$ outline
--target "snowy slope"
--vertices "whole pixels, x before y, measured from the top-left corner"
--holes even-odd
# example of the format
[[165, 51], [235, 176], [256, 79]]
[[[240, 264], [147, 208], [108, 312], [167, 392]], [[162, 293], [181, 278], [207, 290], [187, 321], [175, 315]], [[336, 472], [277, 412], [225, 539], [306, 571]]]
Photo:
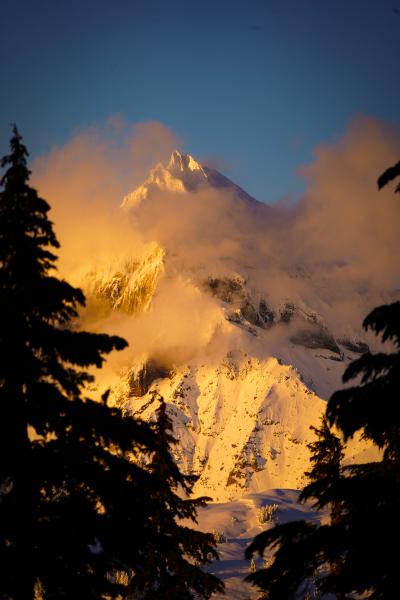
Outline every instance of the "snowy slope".
[[[174, 424], [174, 433], [179, 442], [176, 452], [176, 460], [186, 472], [193, 472], [200, 475], [194, 493], [211, 497], [216, 501], [226, 501], [240, 498], [243, 494], [277, 487], [299, 489], [304, 485], [304, 471], [308, 468], [309, 454], [307, 444], [314, 438], [309, 425], [317, 424], [326, 403], [303, 383], [299, 373], [293, 366], [282, 364], [274, 357], [261, 360], [246, 353], [229, 354], [219, 363], [193, 363], [166, 371], [153, 365], [147, 377], [141, 377], [142, 389], [138, 378], [129, 371], [116, 389], [116, 402], [124, 407], [129, 413], [150, 420], [157, 405], [151, 401], [152, 392], [157, 391], [166, 399]], [[352, 456], [365, 452], [365, 444], [353, 442], [351, 449]]]
[[[212, 599], [241, 600], [259, 599], [260, 594], [257, 589], [242, 581], [250, 572], [250, 561], [244, 559], [244, 552], [246, 548], [256, 535], [276, 524], [280, 524], [296, 520], [305, 519], [317, 522], [323, 520], [324, 515], [319, 514], [307, 504], [298, 504], [298, 491], [289, 489], [283, 490], [273, 489], [258, 493], [248, 494], [237, 500], [232, 502], [212, 504], [199, 511], [199, 517], [198, 528], [203, 531], [216, 532], [224, 537], [218, 545], [220, 560], [213, 563], [208, 569], [224, 581], [226, 592], [225, 596], [215, 595]], [[264, 522], [260, 519], [262, 507], [275, 506], [276, 508], [271, 521]], [[262, 568], [269, 558], [268, 554], [261, 558], [254, 556], [256, 569]]]
[[[185, 471], [192, 471], [201, 475], [194, 492], [209, 496], [218, 501], [236, 498], [248, 491], [260, 491], [273, 487], [301, 488], [304, 466], [309, 458], [306, 444], [310, 439], [309, 424], [317, 422], [325, 404], [301, 382], [298, 374], [292, 366], [280, 365], [275, 357], [262, 361], [246, 355], [238, 357], [228, 357], [219, 365], [193, 365], [177, 370], [168, 378], [159, 380], [151, 386], [151, 390], [157, 389], [169, 402], [171, 414], [174, 418], [176, 436], [180, 441], [177, 457]], [[147, 406], [149, 398], [148, 394], [128, 400], [129, 411], [149, 419], [155, 406]]]

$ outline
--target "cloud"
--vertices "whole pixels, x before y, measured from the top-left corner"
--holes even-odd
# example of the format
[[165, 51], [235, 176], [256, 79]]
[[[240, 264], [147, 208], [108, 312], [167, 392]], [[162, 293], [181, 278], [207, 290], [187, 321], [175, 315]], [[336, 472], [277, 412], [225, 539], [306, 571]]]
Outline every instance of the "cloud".
[[[377, 192], [376, 179], [383, 170], [398, 160], [400, 152], [400, 134], [394, 127], [366, 117], [358, 117], [338, 141], [317, 147], [311, 164], [299, 170], [308, 184], [304, 197], [295, 205], [282, 203], [254, 206], [240, 200], [233, 191], [204, 188], [188, 194], [161, 193], [151, 196], [132, 212], [120, 210], [121, 199], [146, 178], [149, 168], [159, 161], [166, 163], [172, 150], [179, 146], [179, 139], [161, 123], [147, 123], [132, 127], [119, 118], [112, 119], [105, 126], [80, 132], [67, 143], [35, 161], [33, 165], [34, 183], [53, 208], [51, 213], [61, 245], [60, 272], [75, 284], [84, 285], [88, 271], [121, 273], [132, 256], [140, 264], [154, 243], [165, 250], [164, 267], [156, 273], [156, 290], [149, 312], [132, 315], [122, 311], [100, 310], [96, 303], [90, 303], [83, 317], [85, 326], [123, 335], [130, 343], [130, 349], [122, 355], [125, 363], [145, 354], [167, 361], [184, 361], [198, 353], [214, 348], [225, 352], [230, 344], [240, 345], [240, 330], [225, 321], [221, 308], [203, 285], [209, 276], [243, 276], [249, 292], [259, 298], [263, 295], [274, 310], [288, 301], [295, 301], [299, 306], [317, 311], [329, 327], [341, 335], [360, 325], [368, 310], [388, 298], [399, 285], [398, 233], [400, 229], [400, 205], [391, 188]], [[148, 273], [152, 266], [142, 263], [142, 273]], [[270, 334], [275, 348], [278, 333]], [[114, 281], [115, 289], [122, 284], [118, 276]], [[268, 332], [264, 341], [268, 347]]]
[[[338, 316], [345, 321], [362, 318], [358, 310], [348, 310], [352, 297], [364, 309], [363, 295], [372, 303], [384, 300], [385, 294], [399, 288], [400, 258], [397, 249], [400, 224], [400, 206], [398, 198], [389, 187], [378, 193], [376, 179], [388, 166], [397, 161], [400, 154], [400, 137], [398, 129], [370, 118], [357, 117], [337, 143], [316, 148], [314, 162], [300, 170], [307, 182], [307, 191], [288, 222], [286, 247], [289, 261], [306, 269], [318, 284], [319, 295], [334, 306]], [[338, 305], [343, 305], [343, 313]]]
[[[111, 277], [125, 268], [132, 258], [140, 262], [157, 242], [163, 242], [150, 227], [146, 232], [140, 224], [134, 223], [126, 212], [119, 209], [124, 195], [145, 179], [149, 170], [157, 162], [167, 162], [173, 150], [179, 147], [180, 141], [166, 126], [156, 122], [130, 126], [118, 118], [114, 118], [103, 127], [88, 129], [77, 134], [66, 144], [37, 159], [33, 164], [33, 183], [52, 208], [50, 217], [55, 223], [56, 232], [61, 244], [59, 267], [60, 273], [75, 285], [88, 289], [87, 276], [93, 274]], [[210, 341], [222, 318], [214, 303], [202, 294], [188, 277], [164, 277], [160, 274], [151, 312], [132, 317], [122, 312], [103, 311], [105, 307], [89, 298], [87, 309], [82, 313], [83, 325], [93, 330], [119, 334], [130, 341], [130, 349], [118, 358], [126, 363], [137, 355], [165, 356], [167, 350], [180, 360], [187, 358]], [[184, 232], [177, 218], [175, 233]], [[164, 219], [165, 227], [169, 228], [175, 216], [171, 215], [169, 222]], [[188, 341], [187, 331], [193, 327], [195, 332]]]
[[176, 136], [165, 126], [155, 121], [132, 126], [126, 123], [119, 117], [114, 117], [101, 127], [92, 127], [76, 134], [71, 140], [61, 147], [54, 147], [50, 153], [35, 160], [32, 166], [33, 174], [33, 183], [52, 206], [51, 217], [55, 223], [56, 232], [62, 244], [60, 254], [61, 270], [75, 279], [88, 262], [101, 263], [135, 253], [140, 242], [140, 234], [136, 235], [128, 226], [126, 219], [119, 209], [123, 196], [134, 187], [141, 183], [155, 162], [164, 161], [180, 143]]

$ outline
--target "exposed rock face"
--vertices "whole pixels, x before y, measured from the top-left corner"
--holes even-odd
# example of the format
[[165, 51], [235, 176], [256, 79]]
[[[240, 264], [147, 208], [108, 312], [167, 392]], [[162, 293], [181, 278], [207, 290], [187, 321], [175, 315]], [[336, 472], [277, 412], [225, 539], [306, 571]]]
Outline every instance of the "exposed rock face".
[[331, 333], [325, 328], [316, 324], [313, 328], [302, 329], [291, 337], [290, 339], [292, 343], [312, 349], [318, 348], [330, 350], [332, 352], [340, 354], [340, 349]]
[[285, 323], [287, 324], [291, 322], [296, 311], [296, 308], [294, 304], [290, 303], [286, 303], [283, 309], [280, 313], [280, 322]]
[[238, 277], [234, 278], [214, 278], [210, 277], [206, 282], [206, 286], [210, 289], [211, 293], [223, 302], [230, 304], [243, 301], [246, 295], [245, 288], [245, 283], [243, 279]]
[[275, 316], [273, 312], [269, 309], [265, 301], [261, 300], [258, 306], [258, 311], [254, 306], [250, 300], [246, 300], [242, 305], [240, 309], [240, 312], [243, 318], [254, 326], [259, 327], [263, 329], [267, 329], [273, 325], [275, 321]]
[[274, 323], [276, 319], [276, 316], [273, 310], [268, 306], [267, 302], [263, 299], [261, 299], [259, 304], [258, 313], [263, 323], [265, 328], [271, 327]]
[[338, 340], [338, 343], [348, 350], [354, 353], [361, 354], [365, 354], [363, 353], [369, 352], [369, 347], [366, 343], [359, 340], [352, 340], [344, 338]]
[[130, 314], [146, 311], [150, 305], [156, 289], [158, 279], [164, 268], [164, 250], [153, 242], [147, 247], [142, 256], [136, 259], [125, 260], [118, 264], [111, 264], [102, 270], [92, 271], [87, 274], [84, 284], [88, 294], [102, 301], [114, 310], [118, 309]]
[[341, 352], [339, 345], [354, 353], [365, 353], [368, 349], [368, 345], [361, 341], [344, 338], [336, 340], [334, 336], [323, 323], [320, 317], [314, 312], [301, 309], [291, 302], [286, 303], [278, 310], [273, 310], [263, 297], [258, 302], [251, 297], [251, 293], [247, 290], [246, 281], [242, 278], [238, 276], [230, 278], [226, 277], [216, 278], [209, 278], [204, 286], [217, 298], [230, 307], [226, 312], [226, 317], [230, 322], [243, 327], [253, 335], [257, 335], [257, 328], [268, 329], [279, 323], [288, 325], [296, 321], [299, 328], [290, 338], [291, 343], [311, 349], [323, 349], [328, 350], [340, 356]]
[[154, 381], [168, 377], [170, 376], [170, 371], [166, 368], [157, 364], [155, 361], [147, 361], [137, 373], [132, 372], [129, 376], [129, 396], [143, 397], [149, 390]]
[[209, 278], [206, 283], [206, 288], [217, 298], [226, 304], [231, 305], [235, 309], [226, 313], [228, 320], [235, 323], [245, 325], [246, 323], [252, 326], [267, 329], [273, 325], [275, 321], [275, 314], [269, 307], [265, 299], [261, 299], [258, 303], [251, 297], [246, 288], [246, 283], [241, 277], [230, 278], [226, 277], [224, 278]]

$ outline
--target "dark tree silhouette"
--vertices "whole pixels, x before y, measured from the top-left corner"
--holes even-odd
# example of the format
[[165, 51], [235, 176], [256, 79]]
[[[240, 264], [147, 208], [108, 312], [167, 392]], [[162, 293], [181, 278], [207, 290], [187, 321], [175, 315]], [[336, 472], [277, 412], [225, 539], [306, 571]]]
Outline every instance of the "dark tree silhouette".
[[[400, 176], [400, 161], [391, 167], [390, 167], [379, 177], [377, 182], [378, 186], [378, 189], [382, 189], [386, 185], [394, 179]], [[395, 192], [400, 192], [400, 183], [396, 187]]]
[[182, 474], [172, 455], [172, 446], [178, 443], [173, 436], [173, 426], [164, 400], [159, 394], [153, 394], [153, 401], [159, 401], [159, 406], [155, 413], [155, 420], [153, 427], [157, 440], [157, 447], [148, 468], [151, 474], [160, 482], [160, 486], [151, 499], [151, 519], [146, 527], [147, 551], [146, 570], [132, 579], [132, 587], [140, 592], [140, 598], [147, 600], [176, 600], [207, 599], [216, 591], [222, 592], [224, 588], [223, 583], [215, 576], [202, 570], [200, 565], [205, 565], [218, 558], [215, 541], [212, 534], [195, 530], [179, 522], [183, 520], [197, 522], [197, 509], [205, 505], [210, 498], [203, 497], [195, 499], [190, 498], [197, 476]]
[[[317, 508], [331, 508], [331, 521], [328, 526], [302, 521], [279, 526], [256, 537], [247, 550], [248, 557], [255, 551], [262, 553], [266, 547], [277, 549], [271, 568], [252, 574], [248, 579], [259, 586], [268, 600], [292, 599], [304, 596], [308, 581], [313, 580], [319, 591], [333, 593], [338, 598], [354, 598], [354, 593], [365, 600], [400, 598], [400, 584], [396, 549], [400, 533], [400, 415], [399, 391], [400, 387], [400, 301], [374, 309], [364, 320], [363, 327], [381, 336], [382, 342], [391, 342], [391, 352], [374, 354], [367, 352], [348, 366], [343, 377], [345, 383], [357, 377], [358, 384], [334, 393], [328, 403], [326, 415], [328, 424], [337, 426], [345, 441], [358, 432], [382, 450], [382, 461], [343, 468], [339, 442], [331, 439], [332, 444], [325, 445], [330, 435], [324, 435], [322, 454], [314, 446], [313, 453], [314, 467], [311, 473], [313, 480], [302, 492], [301, 499], [312, 500]], [[379, 189], [400, 175], [400, 163], [386, 171], [378, 180]]]
[[16, 600], [26, 600], [35, 596], [47, 599], [113, 598], [124, 589], [112, 575], [118, 569], [128, 571], [138, 569], [143, 561], [142, 553], [145, 546], [144, 527], [149, 518], [148, 499], [155, 485], [154, 477], [134, 464], [131, 459], [132, 453], [152, 447], [154, 437], [148, 425], [122, 417], [117, 409], [108, 407], [105, 396], [102, 403], [84, 398], [84, 386], [93, 379], [84, 369], [93, 365], [100, 368], [107, 353], [125, 348], [126, 342], [118, 337], [78, 331], [76, 327], [77, 310], [85, 302], [82, 292], [56, 277], [54, 250], [59, 246], [47, 215], [50, 207], [29, 184], [28, 153], [15, 126], [9, 155], [0, 162], [6, 169], [1, 181], [0, 206], [0, 405], [0, 597]]
[[[330, 526], [318, 527], [315, 523], [300, 521], [279, 525], [258, 535], [246, 551], [247, 559], [257, 550], [261, 555], [267, 546], [276, 550], [273, 563], [267, 568], [248, 575], [247, 580], [265, 590], [265, 598], [273, 600], [296, 597], [298, 593], [303, 594], [313, 589], [316, 576], [319, 570], [325, 566], [325, 578], [338, 575], [341, 569], [341, 564], [334, 552], [340, 529], [340, 520], [342, 513], [342, 505], [337, 496], [337, 488], [340, 483], [342, 475], [341, 461], [343, 457], [343, 446], [339, 438], [331, 431], [325, 418], [323, 417], [320, 428], [311, 427], [318, 439], [310, 444], [312, 468], [307, 474], [309, 482], [300, 495], [299, 502], [309, 501], [317, 509], [330, 508]], [[316, 551], [319, 546], [324, 547], [324, 552]], [[342, 598], [339, 593], [338, 598]]]

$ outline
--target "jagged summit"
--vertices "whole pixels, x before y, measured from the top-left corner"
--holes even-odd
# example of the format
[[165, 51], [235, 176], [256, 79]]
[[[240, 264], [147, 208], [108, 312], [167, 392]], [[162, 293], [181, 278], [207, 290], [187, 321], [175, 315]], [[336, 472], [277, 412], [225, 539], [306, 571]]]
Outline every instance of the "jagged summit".
[[181, 154], [177, 149], [172, 154], [169, 162], [167, 166], [167, 170], [171, 172], [176, 172], [199, 171], [207, 180], [207, 175], [201, 164], [195, 160], [193, 156]]
[[160, 162], [151, 170], [148, 177], [143, 184], [131, 192], [123, 199], [122, 206], [126, 208], [132, 208], [138, 205], [149, 197], [153, 193], [162, 191], [176, 193], [193, 192], [205, 187], [224, 189], [234, 192], [239, 199], [256, 204], [257, 201], [229, 179], [219, 172], [202, 164], [189, 154], [182, 154], [176, 149], [172, 154], [169, 161], [166, 166]]

